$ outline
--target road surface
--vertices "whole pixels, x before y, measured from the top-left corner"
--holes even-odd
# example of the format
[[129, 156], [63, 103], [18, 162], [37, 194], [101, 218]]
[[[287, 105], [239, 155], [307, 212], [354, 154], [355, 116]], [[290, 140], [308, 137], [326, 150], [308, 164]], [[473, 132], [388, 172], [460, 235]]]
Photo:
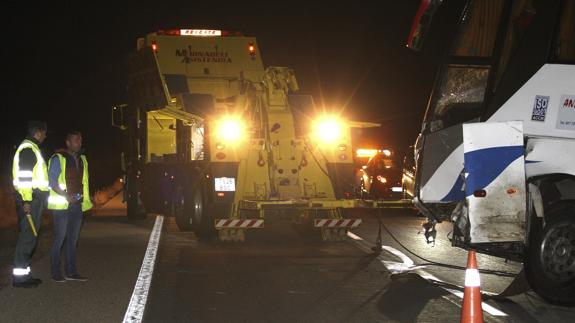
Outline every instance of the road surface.
[[[460, 317], [461, 299], [455, 285], [463, 285], [464, 271], [434, 266], [426, 266], [400, 274], [391, 275], [425, 262], [403, 249], [385, 231], [383, 237], [384, 250], [378, 256], [370, 250], [376, 240], [378, 225], [376, 216], [365, 214], [363, 226], [350, 233], [347, 242], [324, 243], [300, 236], [285, 222], [268, 223], [265, 230], [249, 232], [247, 243], [219, 243], [199, 241], [193, 233], [179, 232], [173, 218], [163, 218], [156, 253], [155, 264], [150, 272], [151, 284], [148, 288], [140, 283], [146, 272], [141, 268], [151, 247], [150, 238], [154, 227], [159, 228], [156, 215], [150, 215], [147, 220], [131, 222], [124, 217], [125, 210], [117, 198], [95, 215], [87, 217], [80, 238], [78, 253], [78, 266], [81, 273], [89, 278], [88, 282], [55, 283], [49, 280], [49, 246], [51, 239], [50, 225], [44, 227], [32, 266], [34, 274], [45, 281], [38, 289], [17, 289], [10, 286], [10, 263], [16, 234], [11, 230], [0, 231], [0, 322], [120, 322], [130, 315], [129, 305], [132, 299], [145, 300], [142, 315], [144, 322], [458, 322]], [[449, 224], [440, 224], [436, 246], [426, 244], [422, 235], [418, 233], [422, 219], [399, 210], [384, 211], [381, 219], [395, 237], [413, 252], [433, 261], [465, 266], [466, 252], [451, 247], [446, 237], [449, 232]], [[575, 309], [548, 305], [532, 292], [501, 300], [484, 300], [485, 318], [487, 322], [575, 322]], [[480, 254], [478, 261], [480, 268], [518, 273], [522, 265]], [[482, 274], [482, 291], [499, 293], [511, 282], [510, 278]], [[443, 287], [429, 282], [421, 276], [444, 281]], [[145, 293], [147, 297], [133, 297], [134, 293]]]

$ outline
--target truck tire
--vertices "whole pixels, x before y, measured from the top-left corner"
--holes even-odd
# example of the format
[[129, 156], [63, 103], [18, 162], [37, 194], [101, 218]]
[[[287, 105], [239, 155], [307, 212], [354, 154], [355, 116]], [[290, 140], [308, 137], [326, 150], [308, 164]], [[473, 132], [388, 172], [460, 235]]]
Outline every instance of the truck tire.
[[191, 193], [191, 200], [193, 204], [192, 221], [194, 233], [201, 239], [210, 239], [216, 236], [216, 231], [214, 225], [213, 219], [209, 211], [207, 198], [203, 184], [195, 186]]
[[543, 229], [540, 220], [535, 222], [532, 228], [530, 242], [525, 263], [525, 271], [531, 287], [541, 297], [554, 305], [575, 306], [575, 204], [567, 202], [560, 202], [544, 214], [548, 222]]
[[179, 230], [185, 232], [193, 230], [193, 218], [191, 214], [193, 208], [190, 204], [190, 202], [183, 187], [179, 186], [176, 190], [175, 194], [174, 209], [174, 214], [177, 226], [178, 226]]
[[127, 213], [128, 219], [133, 220], [142, 220], [146, 219], [147, 215], [145, 209], [141, 200], [140, 192], [138, 188], [138, 180], [134, 174], [130, 174], [127, 178], [126, 188], [126, 194], [125, 198], [127, 206]]

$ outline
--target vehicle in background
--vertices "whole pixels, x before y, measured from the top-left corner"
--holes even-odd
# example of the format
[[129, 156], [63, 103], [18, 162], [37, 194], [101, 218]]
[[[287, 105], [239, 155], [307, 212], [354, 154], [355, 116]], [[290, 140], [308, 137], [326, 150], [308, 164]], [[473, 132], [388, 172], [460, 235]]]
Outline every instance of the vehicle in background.
[[402, 189], [403, 199], [413, 199], [414, 195], [415, 185], [415, 177], [416, 169], [414, 159], [414, 146], [410, 146], [408, 149], [403, 161], [402, 177], [401, 184]]
[[379, 200], [399, 200], [403, 198], [401, 182], [401, 168], [400, 164], [396, 159], [395, 155], [390, 149], [376, 150], [359, 149], [356, 153], [357, 156], [364, 156], [371, 152], [371, 156], [368, 160], [366, 165], [362, 166], [359, 172], [360, 177], [359, 194], [362, 199]]

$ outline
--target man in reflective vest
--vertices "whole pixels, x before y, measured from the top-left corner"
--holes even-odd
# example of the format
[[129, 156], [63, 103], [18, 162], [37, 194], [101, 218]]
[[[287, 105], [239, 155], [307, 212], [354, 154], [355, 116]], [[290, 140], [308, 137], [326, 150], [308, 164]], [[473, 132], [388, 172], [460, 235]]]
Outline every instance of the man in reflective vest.
[[40, 229], [42, 212], [46, 205], [49, 188], [47, 168], [39, 146], [46, 138], [47, 127], [45, 123], [40, 121], [30, 121], [28, 125], [28, 135], [18, 147], [14, 157], [12, 170], [13, 184], [15, 191], [15, 199], [20, 231], [15, 249], [13, 275], [13, 286], [26, 288], [37, 287], [42, 281], [33, 277], [30, 268], [30, 261], [37, 243], [37, 237]]
[[[53, 210], [53, 241], [51, 251], [51, 270], [52, 280], [56, 282], [77, 281], [86, 281], [87, 278], [79, 274], [76, 267], [76, 248], [84, 212], [92, 208], [89, 191], [88, 163], [86, 157], [80, 153], [82, 145], [82, 135], [76, 131], [67, 133], [66, 142], [66, 149], [56, 152], [50, 160], [48, 173], [50, 185], [50, 195], [48, 199], [48, 208]], [[60, 263], [62, 247], [65, 243], [66, 258], [65, 275], [62, 276]]]

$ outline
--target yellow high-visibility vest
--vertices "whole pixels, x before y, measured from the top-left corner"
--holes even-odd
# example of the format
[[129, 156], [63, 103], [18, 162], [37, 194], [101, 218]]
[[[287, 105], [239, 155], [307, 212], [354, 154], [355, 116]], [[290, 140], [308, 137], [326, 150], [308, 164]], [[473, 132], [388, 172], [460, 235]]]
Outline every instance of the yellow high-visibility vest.
[[[48, 191], [49, 187], [47, 167], [40, 150], [37, 144], [30, 140], [25, 139], [18, 147], [14, 157], [12, 171], [13, 181], [13, 185], [16, 191], [19, 192], [22, 197], [23, 201], [31, 201], [33, 197], [33, 190], [36, 189], [42, 191]], [[28, 148], [32, 149], [36, 157], [36, 163], [32, 171], [28, 170], [21, 170], [19, 164], [21, 151]]]
[[[88, 163], [86, 158], [83, 154], [80, 157], [83, 167], [82, 183], [83, 185], [83, 192], [82, 211], [87, 211], [93, 207], [91, 200], [90, 201], [89, 188]], [[48, 209], [55, 210], [63, 210], [68, 209], [69, 203], [65, 196], [60, 195], [52, 189], [50, 189], [50, 195], [48, 199]], [[61, 190], [66, 191], [67, 188], [66, 183], [66, 159], [61, 153], [56, 153], [55, 156], [57, 156], [59, 159], [61, 170], [60, 174], [58, 178], [58, 184]]]

